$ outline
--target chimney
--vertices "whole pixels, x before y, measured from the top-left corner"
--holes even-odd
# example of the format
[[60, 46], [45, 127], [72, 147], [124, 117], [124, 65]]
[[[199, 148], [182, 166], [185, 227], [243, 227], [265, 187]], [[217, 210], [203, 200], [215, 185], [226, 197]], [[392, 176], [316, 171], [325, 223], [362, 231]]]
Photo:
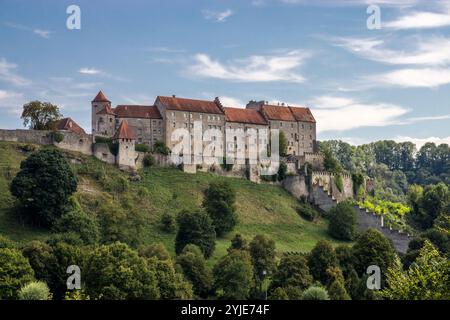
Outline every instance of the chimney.
[[173, 93], [172, 98], [176, 98], [176, 95], [174, 94]]

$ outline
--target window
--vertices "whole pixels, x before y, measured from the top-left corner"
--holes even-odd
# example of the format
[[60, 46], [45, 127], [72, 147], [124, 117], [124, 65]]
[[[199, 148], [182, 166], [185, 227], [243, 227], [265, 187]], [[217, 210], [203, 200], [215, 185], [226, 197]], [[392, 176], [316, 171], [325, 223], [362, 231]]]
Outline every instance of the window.
[[304, 124], [302, 124], [302, 129], [304, 129]]
[[294, 128], [294, 124], [292, 122], [291, 124], [291, 128]]
[[175, 117], [175, 113], [173, 111], [171, 114], [172, 117]]
[[[109, 119], [110, 121], [111, 124], [113, 119], [112, 118]], [[72, 127], [72, 124], [71, 125]]]
[[282, 121], [281, 123], [280, 121], [280, 127], [284, 126], [283, 125]]
[[184, 123], [185, 128], [189, 127], [188, 126], [188, 124], [186, 123]]

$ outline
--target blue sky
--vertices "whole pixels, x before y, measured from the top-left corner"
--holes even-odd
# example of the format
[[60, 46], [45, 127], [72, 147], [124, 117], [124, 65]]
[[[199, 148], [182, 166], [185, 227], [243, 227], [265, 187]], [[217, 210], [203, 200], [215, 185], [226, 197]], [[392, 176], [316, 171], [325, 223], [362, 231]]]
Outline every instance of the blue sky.
[[[114, 104], [152, 104], [157, 95], [175, 95], [192, 98], [209, 99], [219, 96], [226, 106], [242, 107], [251, 99], [309, 106], [316, 117], [319, 139], [339, 138], [357, 144], [381, 139], [412, 140], [420, 145], [425, 141], [450, 142], [450, 1], [380, 0], [375, 2], [364, 0], [309, 1], [303, 0], [242, 0], [114, 1], [0, 0], [0, 128], [21, 128], [20, 112], [23, 104], [36, 99], [58, 104], [65, 116], [70, 116], [90, 132], [90, 102], [100, 88]], [[66, 8], [73, 3], [81, 8], [81, 30], [68, 30]], [[381, 15], [381, 29], [368, 30], [366, 22], [370, 15], [366, 11], [370, 3], [378, 3]]]

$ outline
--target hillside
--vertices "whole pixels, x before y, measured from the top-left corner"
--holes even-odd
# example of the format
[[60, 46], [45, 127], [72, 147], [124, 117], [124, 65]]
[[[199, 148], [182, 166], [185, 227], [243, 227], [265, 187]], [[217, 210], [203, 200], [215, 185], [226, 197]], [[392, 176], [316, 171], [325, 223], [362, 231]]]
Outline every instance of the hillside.
[[[210, 182], [226, 178], [235, 189], [237, 194], [237, 207], [239, 223], [235, 230], [225, 237], [217, 240], [215, 252], [212, 261], [225, 254], [231, 238], [238, 232], [248, 240], [257, 234], [267, 234], [275, 240], [278, 252], [289, 251], [309, 251], [319, 239], [331, 239], [326, 232], [327, 224], [323, 219], [313, 223], [304, 220], [296, 213], [297, 200], [280, 187], [266, 184], [256, 184], [243, 179], [220, 177], [210, 173], [186, 174], [175, 168], [150, 168], [139, 171], [140, 180], [131, 182], [129, 174], [121, 172], [115, 167], [93, 158], [71, 152], [72, 165], [79, 179], [77, 198], [86, 212], [94, 214], [103, 200], [109, 199], [117, 206], [125, 206], [130, 210], [137, 210], [144, 213], [144, 243], [162, 241], [173, 254], [175, 233], [169, 234], [161, 231], [159, 227], [160, 215], [166, 212], [174, 215], [184, 208], [194, 208], [200, 206], [203, 196], [203, 191]], [[29, 227], [20, 223], [13, 213], [13, 199], [9, 192], [9, 183], [19, 169], [20, 163], [29, 153], [23, 144], [0, 142], [0, 233], [20, 243], [24, 243], [33, 239], [46, 239], [52, 234], [48, 231]]]

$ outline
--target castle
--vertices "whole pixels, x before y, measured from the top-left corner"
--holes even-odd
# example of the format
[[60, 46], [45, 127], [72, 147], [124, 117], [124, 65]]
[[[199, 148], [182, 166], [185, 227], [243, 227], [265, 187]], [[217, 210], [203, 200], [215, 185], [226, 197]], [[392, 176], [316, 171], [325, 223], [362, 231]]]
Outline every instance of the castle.
[[316, 122], [309, 108], [289, 106], [283, 104], [271, 105], [264, 101], [250, 101], [245, 108], [224, 107], [218, 97], [211, 101], [182, 98], [174, 96], [158, 96], [153, 105], [118, 105], [114, 108], [101, 90], [91, 102], [92, 108], [92, 137], [114, 138], [123, 123], [127, 123], [128, 136], [134, 138], [135, 143], [153, 146], [156, 141], [163, 141], [171, 150], [175, 144], [171, 139], [172, 133], [175, 129], [182, 128], [186, 129], [193, 135], [194, 122], [201, 122], [203, 132], [208, 129], [219, 129], [225, 137], [225, 128], [234, 129], [242, 129], [246, 131], [250, 129], [278, 129], [285, 134], [287, 142], [287, 155], [300, 156], [315, 152], [316, 138]]

